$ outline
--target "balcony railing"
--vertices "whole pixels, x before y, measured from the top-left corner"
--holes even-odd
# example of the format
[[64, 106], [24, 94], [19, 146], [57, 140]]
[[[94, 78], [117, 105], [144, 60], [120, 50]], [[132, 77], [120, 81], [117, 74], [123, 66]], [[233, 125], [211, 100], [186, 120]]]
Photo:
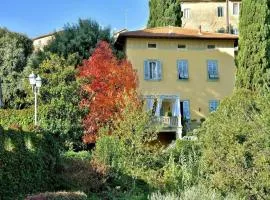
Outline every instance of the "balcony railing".
[[159, 117], [155, 117], [154, 121], [159, 124], [164, 128], [174, 128], [179, 127], [181, 126], [180, 122], [181, 124], [181, 120], [178, 119], [178, 117], [171, 117], [165, 116], [161, 116]]

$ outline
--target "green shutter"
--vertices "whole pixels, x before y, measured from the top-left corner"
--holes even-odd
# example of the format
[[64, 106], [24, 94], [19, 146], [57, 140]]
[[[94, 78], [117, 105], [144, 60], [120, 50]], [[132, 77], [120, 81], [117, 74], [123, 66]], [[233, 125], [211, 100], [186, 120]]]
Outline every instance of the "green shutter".
[[145, 80], [149, 80], [150, 75], [149, 72], [149, 63], [146, 59], [144, 62], [144, 78]]
[[161, 61], [157, 61], [158, 69], [158, 80], [162, 80], [162, 66]]

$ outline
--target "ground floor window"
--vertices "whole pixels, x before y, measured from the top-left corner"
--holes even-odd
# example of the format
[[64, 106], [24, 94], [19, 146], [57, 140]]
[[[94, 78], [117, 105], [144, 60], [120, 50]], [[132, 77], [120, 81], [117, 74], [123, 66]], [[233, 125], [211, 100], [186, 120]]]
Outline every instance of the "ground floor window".
[[217, 100], [210, 100], [209, 103], [209, 111], [211, 112], [216, 111], [219, 104], [219, 101]]

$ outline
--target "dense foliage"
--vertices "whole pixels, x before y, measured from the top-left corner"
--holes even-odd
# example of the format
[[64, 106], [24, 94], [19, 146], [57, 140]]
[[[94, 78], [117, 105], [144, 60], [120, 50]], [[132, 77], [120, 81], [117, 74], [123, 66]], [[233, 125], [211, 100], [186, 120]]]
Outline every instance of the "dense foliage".
[[257, 1], [249, 0], [243, 0], [241, 6], [241, 13], [239, 27], [240, 34], [239, 37], [239, 50], [237, 58], [237, 73], [236, 84], [237, 88], [244, 88], [249, 89], [254, 91], [259, 90], [263, 90], [269, 92], [270, 78], [270, 64], [269, 60], [270, 54], [270, 12], [269, 14], [270, 5], [268, 0]]
[[76, 79], [76, 71], [74, 66], [69, 66], [67, 60], [54, 54], [50, 54], [47, 59], [42, 62], [39, 67], [38, 71], [43, 80], [43, 84], [40, 90], [40, 95], [41, 103], [45, 105], [46, 109], [41, 117], [40, 124], [44, 130], [49, 132], [59, 138], [63, 143], [66, 148], [81, 148], [82, 144], [81, 138], [83, 133], [82, 124], [83, 110], [79, 108], [80, 96], [80, 88], [79, 84]]
[[84, 120], [84, 126], [85, 130], [84, 141], [86, 143], [92, 143], [96, 141], [96, 135], [99, 128], [106, 125], [110, 126], [113, 120], [122, 110], [125, 105], [123, 103], [124, 97], [124, 93], [128, 94], [131, 98], [132, 95], [134, 101], [137, 101], [135, 91], [137, 84], [137, 77], [135, 72], [132, 68], [131, 63], [124, 59], [123, 60], [119, 60], [114, 56], [109, 44], [109, 43], [103, 41], [98, 44], [93, 54], [89, 59], [84, 61], [82, 66], [79, 69], [79, 77], [84, 80], [84, 84], [82, 86], [82, 98], [81, 105], [88, 108], [89, 112]]
[[151, 27], [168, 26], [176, 26], [180, 27], [182, 23], [181, 20], [182, 15], [181, 8], [181, 4], [180, 0], [150, 0], [149, 3], [149, 13], [148, 25], [147, 25], [150, 29]]
[[[34, 109], [32, 106], [31, 108], [19, 110], [9, 109], [1, 109], [0, 112], [0, 125], [4, 127], [4, 128], [8, 128], [14, 126], [20, 127], [25, 130], [31, 129], [31, 127], [34, 123]], [[40, 110], [44, 110], [39, 108], [40, 112], [43, 112]]]
[[262, 97], [249, 91], [240, 90], [231, 97], [224, 100], [217, 111], [210, 116], [204, 123], [199, 135], [202, 145], [202, 171], [208, 184], [225, 192], [233, 191], [239, 193], [249, 199], [269, 199], [270, 189], [270, 153], [269, 149], [270, 139], [270, 123], [269, 97]]
[[43, 133], [24, 132], [8, 129], [10, 130], [3, 130], [0, 126], [0, 199], [11, 200], [19, 198], [19, 199], [23, 199], [26, 194], [50, 190], [57, 188], [57, 165], [59, 157], [58, 146], [54, 139], [49, 134]]
[[32, 40], [21, 34], [8, 31], [7, 29], [0, 28], [0, 99], [0, 107], [21, 109], [26, 106], [25, 98], [26, 94], [23, 87], [23, 79], [25, 78], [22, 73], [26, 65], [28, 58], [32, 52], [33, 47], [32, 44]]
[[189, 141], [180, 141], [176, 144], [175, 148], [165, 151], [156, 139], [157, 139], [157, 135], [158, 127], [153, 126], [150, 114], [142, 112], [142, 107], [138, 106], [131, 102], [129, 102], [121, 115], [125, 117], [121, 120], [116, 120], [114, 125], [115, 129], [110, 133], [105, 129], [101, 130], [101, 136], [97, 141], [95, 150], [93, 153], [93, 160], [99, 164], [108, 166], [116, 175], [114, 176], [122, 177], [125, 175], [133, 177], [135, 186], [139, 180], [145, 184], [145, 189], [148, 189], [148, 193], [152, 189], [157, 189], [165, 191], [171, 191], [180, 192], [198, 182], [198, 160], [199, 153], [197, 144]]
[[110, 37], [110, 29], [108, 28], [103, 29], [97, 22], [89, 19], [85, 20], [79, 19], [78, 24], [67, 24], [64, 28], [64, 30], [55, 33], [55, 39], [51, 41], [51, 43], [43, 49], [46, 52], [51, 52], [63, 57], [67, 59], [70, 54], [75, 54], [75, 59], [73, 60], [75, 64], [80, 64], [83, 59], [88, 59], [96, 46], [96, 45], [100, 40], [104, 40], [110, 42], [111, 38]]

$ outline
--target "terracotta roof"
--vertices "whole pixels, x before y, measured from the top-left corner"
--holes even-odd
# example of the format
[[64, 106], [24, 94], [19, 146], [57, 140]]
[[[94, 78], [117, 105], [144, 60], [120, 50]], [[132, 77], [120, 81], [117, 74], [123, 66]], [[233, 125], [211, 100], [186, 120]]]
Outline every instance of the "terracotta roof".
[[192, 39], [221, 40], [232, 40], [236, 41], [238, 40], [238, 36], [236, 35], [220, 33], [205, 32], [203, 31], [200, 32], [199, 29], [189, 29], [178, 27], [166, 26], [168, 27], [162, 27], [152, 28], [134, 31], [129, 31], [121, 33], [119, 35], [116, 41], [116, 45], [122, 45], [125, 41], [126, 38], [158, 38], [177, 39]]

